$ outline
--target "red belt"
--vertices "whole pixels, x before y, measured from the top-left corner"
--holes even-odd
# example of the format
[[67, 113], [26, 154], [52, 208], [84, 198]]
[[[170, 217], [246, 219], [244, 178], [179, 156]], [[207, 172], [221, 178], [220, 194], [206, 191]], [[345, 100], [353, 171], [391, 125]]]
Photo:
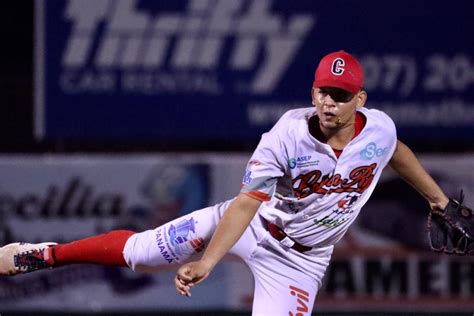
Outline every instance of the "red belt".
[[267, 221], [267, 220], [262, 217], [262, 221], [264, 226], [269, 232], [271, 236], [280, 242], [284, 245], [297, 251], [302, 253], [310, 250], [313, 248], [298, 243], [291, 238], [280, 228], [276, 225]]

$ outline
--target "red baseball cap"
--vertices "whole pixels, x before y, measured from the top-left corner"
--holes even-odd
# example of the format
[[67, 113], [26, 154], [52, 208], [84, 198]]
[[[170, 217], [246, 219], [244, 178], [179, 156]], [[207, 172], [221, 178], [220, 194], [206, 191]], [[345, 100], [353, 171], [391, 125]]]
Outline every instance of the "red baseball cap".
[[357, 59], [350, 54], [342, 50], [334, 52], [327, 55], [322, 58], [315, 72], [315, 78], [313, 83], [313, 87], [336, 87], [350, 92], [354, 94], [358, 93], [363, 86], [364, 76], [363, 68]]

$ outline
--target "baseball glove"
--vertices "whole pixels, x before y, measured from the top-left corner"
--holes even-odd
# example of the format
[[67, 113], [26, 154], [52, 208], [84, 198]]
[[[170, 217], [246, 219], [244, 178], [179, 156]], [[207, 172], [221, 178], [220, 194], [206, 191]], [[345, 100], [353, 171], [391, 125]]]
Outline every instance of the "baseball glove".
[[444, 210], [431, 210], [428, 217], [428, 236], [431, 250], [448, 254], [469, 255], [474, 255], [474, 215], [472, 210], [463, 204], [464, 196], [461, 190], [459, 201], [452, 198], [450, 198], [449, 202]]

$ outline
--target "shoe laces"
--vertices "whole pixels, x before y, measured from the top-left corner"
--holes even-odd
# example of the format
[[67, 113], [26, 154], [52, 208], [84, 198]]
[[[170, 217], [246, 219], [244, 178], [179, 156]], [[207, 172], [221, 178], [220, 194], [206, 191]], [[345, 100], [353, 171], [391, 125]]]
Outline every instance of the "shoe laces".
[[44, 258], [44, 252], [46, 248], [41, 249], [34, 249], [22, 252], [14, 256], [14, 264], [17, 269], [23, 272], [30, 272], [50, 267]]

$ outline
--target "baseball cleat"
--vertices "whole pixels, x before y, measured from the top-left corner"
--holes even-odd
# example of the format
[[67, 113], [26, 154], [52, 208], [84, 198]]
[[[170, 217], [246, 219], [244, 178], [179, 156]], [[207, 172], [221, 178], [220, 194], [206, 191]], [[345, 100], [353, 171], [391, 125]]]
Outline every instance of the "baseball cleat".
[[36, 244], [25, 243], [21, 242], [22, 243], [12, 243], [0, 248], [0, 275], [13, 275], [30, 272], [51, 267], [53, 262], [50, 252], [48, 248], [57, 244], [52, 242], [47, 242]]

